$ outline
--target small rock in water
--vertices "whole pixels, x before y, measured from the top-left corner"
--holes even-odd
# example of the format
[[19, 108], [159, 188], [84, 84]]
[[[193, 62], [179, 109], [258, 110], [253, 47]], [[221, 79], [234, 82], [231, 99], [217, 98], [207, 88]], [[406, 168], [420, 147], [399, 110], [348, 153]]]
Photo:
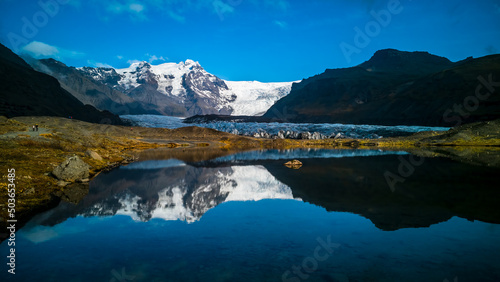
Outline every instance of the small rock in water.
[[290, 161], [284, 164], [286, 166], [289, 168], [295, 169], [299, 169], [303, 164], [298, 160], [293, 160], [291, 161]]

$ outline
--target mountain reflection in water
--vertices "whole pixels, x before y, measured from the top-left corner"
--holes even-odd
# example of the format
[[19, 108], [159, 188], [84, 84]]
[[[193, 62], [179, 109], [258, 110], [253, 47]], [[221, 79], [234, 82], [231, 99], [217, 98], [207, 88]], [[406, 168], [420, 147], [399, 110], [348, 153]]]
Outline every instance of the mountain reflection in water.
[[[188, 163], [174, 159], [160, 160], [149, 160], [130, 164], [100, 175], [91, 182], [88, 195], [76, 205], [63, 202], [39, 223], [52, 225], [74, 216], [100, 216], [127, 215], [137, 221], [148, 221], [154, 218], [168, 220], [197, 221], [209, 210], [226, 201], [255, 201], [265, 199], [292, 199], [303, 200], [325, 208], [330, 211], [352, 212], [367, 217], [381, 230], [393, 230], [409, 227], [425, 227], [457, 216], [471, 220], [500, 223], [500, 211], [496, 207], [496, 200], [500, 194], [493, 180], [498, 170], [490, 168], [462, 164], [443, 158], [427, 158], [403, 183], [397, 183], [395, 191], [391, 190], [384, 175], [388, 171], [397, 173], [401, 160], [408, 153], [373, 150], [342, 150], [304, 149], [300, 150], [271, 150], [246, 152], [219, 157], [208, 160]], [[283, 166], [284, 160], [298, 158], [305, 164], [300, 170], [292, 170]]]
[[[304, 281], [292, 270], [300, 268], [310, 281], [446, 281], [500, 281], [500, 211], [497, 204], [500, 192], [496, 183], [498, 169], [461, 163], [443, 158], [425, 158], [408, 177], [391, 189], [383, 175], [388, 171], [397, 173], [402, 160], [411, 157], [408, 153], [373, 150], [332, 150], [254, 151], [238, 153], [199, 151], [194, 155], [184, 155], [181, 150], [167, 150], [164, 156], [160, 151], [145, 152], [140, 161], [99, 175], [91, 181], [88, 195], [76, 204], [62, 201], [58, 207], [36, 216], [17, 233], [18, 278], [24, 281], [36, 276], [41, 281], [117, 281], [117, 274], [125, 273], [136, 281]], [[314, 272], [308, 264], [322, 241], [334, 246], [328, 257], [314, 265]], [[288, 169], [283, 163], [297, 157], [304, 165], [298, 170]], [[7, 244], [3, 242], [0, 251], [7, 253]]]

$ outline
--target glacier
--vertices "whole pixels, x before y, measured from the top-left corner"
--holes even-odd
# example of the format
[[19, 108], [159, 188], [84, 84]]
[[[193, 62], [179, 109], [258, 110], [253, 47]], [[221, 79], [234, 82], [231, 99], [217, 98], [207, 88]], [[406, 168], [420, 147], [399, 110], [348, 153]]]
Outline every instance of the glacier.
[[446, 131], [450, 128], [442, 127], [410, 126], [390, 126], [368, 125], [337, 124], [289, 123], [236, 122], [222, 121], [183, 124], [183, 118], [154, 115], [124, 115], [120, 117], [136, 126], [146, 127], [174, 129], [189, 126], [196, 126], [209, 128], [238, 135], [265, 138], [281, 138], [290, 136], [286, 138], [303, 139], [349, 138], [364, 139], [374, 139], [386, 137], [405, 136], [424, 131]]

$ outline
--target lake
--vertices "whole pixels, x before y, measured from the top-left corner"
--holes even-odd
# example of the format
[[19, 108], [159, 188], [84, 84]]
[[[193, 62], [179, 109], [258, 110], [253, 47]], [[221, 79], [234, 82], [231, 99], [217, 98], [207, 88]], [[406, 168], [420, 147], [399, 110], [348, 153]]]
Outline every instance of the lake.
[[[85, 197], [63, 201], [55, 208], [36, 216], [16, 233], [16, 273], [14, 281], [433, 281], [500, 281], [500, 221], [498, 169], [462, 163], [443, 158], [417, 158], [407, 153], [376, 150], [335, 150], [317, 149], [252, 151], [235, 153], [222, 151], [213, 154], [202, 151], [199, 156], [183, 155], [181, 148], [146, 152], [138, 157], [141, 161], [100, 174], [90, 182], [88, 193]], [[303, 162], [301, 169], [290, 169], [282, 164], [295, 157]], [[404, 177], [400, 176], [399, 168], [405, 161], [417, 163]], [[403, 180], [393, 184], [387, 175], [399, 175]], [[7, 254], [9, 249], [4, 241], [0, 246], [0, 253]], [[4, 270], [0, 277], [4, 282], [7, 274]]]

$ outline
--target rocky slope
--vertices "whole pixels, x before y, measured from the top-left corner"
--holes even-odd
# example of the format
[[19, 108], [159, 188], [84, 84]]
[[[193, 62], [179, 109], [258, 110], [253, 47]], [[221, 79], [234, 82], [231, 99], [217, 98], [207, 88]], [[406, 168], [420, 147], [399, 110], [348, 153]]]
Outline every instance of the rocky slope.
[[178, 63], [166, 63], [158, 65], [152, 65], [146, 62], [137, 62], [123, 69], [82, 67], [78, 69], [66, 66], [60, 62], [53, 60], [34, 60], [30, 64], [38, 70], [54, 76], [60, 81], [64, 88], [70, 92], [81, 101], [95, 106], [101, 109], [106, 109], [118, 114], [159, 114], [173, 116], [188, 116], [208, 114], [235, 115], [261, 115], [276, 101], [290, 92], [292, 83], [266, 83], [241, 81], [237, 82], [225, 81], [205, 71], [198, 62], [190, 60]]
[[[454, 126], [467, 122], [490, 120], [500, 117], [500, 95], [487, 95], [494, 93], [493, 85], [500, 79], [500, 54], [474, 59], [469, 58], [463, 61], [453, 63], [446, 59], [423, 52], [404, 52], [391, 49], [379, 51], [368, 61], [356, 67], [327, 70], [322, 74], [306, 79], [299, 83], [293, 85], [291, 93], [274, 104], [263, 117], [292, 122], [322, 122], [360, 124], [399, 125]], [[481, 87], [480, 94], [476, 94], [477, 87]]]
[[98, 123], [105, 123], [122, 124], [122, 122], [117, 116], [106, 111], [102, 112], [89, 105], [85, 105], [69, 93], [62, 88], [57, 80], [50, 76], [36, 71], [32, 68], [23, 60], [6, 47], [0, 44], [0, 114], [8, 117], [21, 116], [54, 116], [67, 117], [71, 116], [76, 119]]
[[[32, 60], [27, 61], [37, 70], [55, 77], [60, 83], [62, 88], [69, 92], [82, 103], [92, 105], [99, 109], [108, 110], [116, 114], [124, 115], [125, 114], [160, 114], [155, 109], [148, 109], [148, 105], [139, 103], [132, 98], [122, 92], [107, 86], [83, 74], [78, 70], [72, 67], [67, 66], [61, 62], [53, 59]], [[117, 73], [112, 69], [108, 69], [110, 80], [113, 73]]]

